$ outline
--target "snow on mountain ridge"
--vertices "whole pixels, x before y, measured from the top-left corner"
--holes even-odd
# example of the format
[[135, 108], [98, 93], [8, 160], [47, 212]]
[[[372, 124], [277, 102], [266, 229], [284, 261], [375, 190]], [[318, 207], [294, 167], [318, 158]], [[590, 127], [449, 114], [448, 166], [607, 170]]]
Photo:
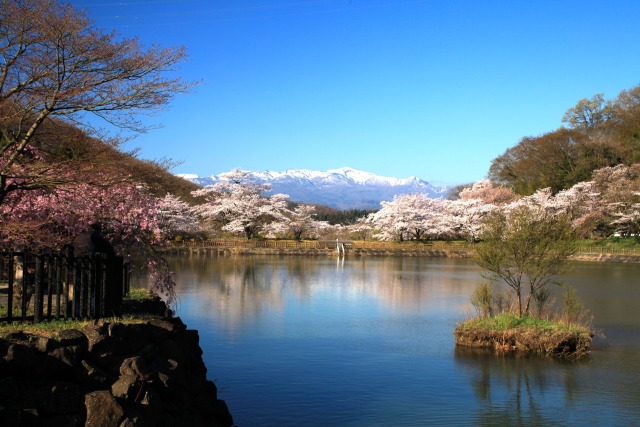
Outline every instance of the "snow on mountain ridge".
[[[284, 172], [266, 171], [248, 173], [257, 181], [271, 184], [271, 194], [280, 193], [288, 194], [291, 200], [296, 202], [321, 204], [340, 209], [356, 208], [361, 209], [376, 209], [380, 207], [380, 202], [386, 200], [392, 200], [395, 195], [410, 193], [423, 193], [433, 197], [441, 197], [448, 188], [435, 186], [414, 176], [404, 179], [381, 176], [349, 167], [344, 167], [323, 172], [301, 169], [290, 169]], [[178, 175], [203, 186], [211, 185], [220, 180], [225, 179], [226, 173], [203, 178], [190, 174]]]

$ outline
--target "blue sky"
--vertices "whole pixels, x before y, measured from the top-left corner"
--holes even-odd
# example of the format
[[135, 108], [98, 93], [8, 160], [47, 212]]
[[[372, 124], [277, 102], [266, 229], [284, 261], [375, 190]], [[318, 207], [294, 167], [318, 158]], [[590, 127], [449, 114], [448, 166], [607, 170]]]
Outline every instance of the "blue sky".
[[403, 178], [414, 176], [436, 183], [465, 183], [484, 178], [493, 159], [526, 136], [539, 135], [560, 127], [562, 114], [581, 99], [601, 93], [608, 99], [640, 83], [640, 25], [640, 0], [570, 1], [473, 0], [465, 1], [395, 0], [74, 0], [73, 4], [85, 8], [98, 25], [127, 37], [138, 37], [144, 45], [186, 46], [190, 56], [179, 72], [185, 79], [202, 81], [192, 94], [178, 96], [166, 111], [154, 117], [151, 123], [163, 125], [131, 141], [128, 146], [141, 148], [141, 158], [156, 159], [167, 157], [182, 162], [173, 172], [212, 175], [236, 168], [255, 171], [297, 169], [327, 170], [348, 166], [385, 176]]

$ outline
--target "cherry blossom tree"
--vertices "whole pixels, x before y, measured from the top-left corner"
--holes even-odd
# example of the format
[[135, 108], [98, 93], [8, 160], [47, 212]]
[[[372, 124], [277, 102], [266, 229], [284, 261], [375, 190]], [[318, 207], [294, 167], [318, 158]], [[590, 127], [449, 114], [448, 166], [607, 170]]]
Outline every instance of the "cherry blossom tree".
[[505, 205], [515, 201], [520, 198], [513, 190], [502, 185], [497, 185], [488, 179], [484, 179], [474, 183], [471, 187], [464, 188], [459, 194], [459, 198], [464, 201], [474, 199], [482, 201], [486, 204], [499, 205]]
[[640, 243], [640, 164], [635, 164], [630, 166], [622, 165], [604, 168], [594, 171], [593, 178], [595, 187], [602, 192], [603, 213], [609, 218], [609, 222], [616, 232], [623, 236], [633, 236]]
[[197, 219], [190, 205], [182, 200], [178, 196], [168, 193], [165, 197], [158, 202], [158, 218], [159, 226], [164, 234], [171, 237], [181, 233], [192, 233], [200, 231]]
[[285, 220], [284, 213], [287, 208], [288, 195], [278, 194], [267, 197], [262, 194], [270, 190], [270, 185], [265, 183], [259, 183], [252, 179], [249, 173], [236, 168], [222, 177], [223, 179], [212, 186], [191, 192], [195, 197], [204, 197], [205, 202], [192, 208], [194, 212], [206, 221], [217, 222], [222, 225], [222, 230], [234, 233], [243, 233], [248, 240], [258, 236], [264, 225], [275, 220]]
[[319, 221], [315, 219], [315, 205], [297, 204], [293, 210], [289, 209], [282, 211], [283, 215], [279, 216], [279, 219], [273, 221], [266, 226], [264, 230], [272, 235], [279, 236], [291, 236], [296, 240], [300, 240], [304, 237], [316, 238], [322, 231], [327, 229], [330, 225], [325, 221]]
[[391, 201], [381, 201], [382, 208], [378, 211], [369, 215], [369, 220], [374, 226], [377, 231], [374, 237], [387, 241], [404, 241], [407, 236], [409, 225], [405, 218], [404, 207], [400, 198], [397, 196]]
[[364, 241], [368, 240], [372, 235], [374, 230], [374, 226], [368, 216], [364, 216], [357, 218], [355, 222], [346, 226], [349, 233], [357, 239]]
[[486, 203], [482, 200], [477, 198], [462, 199], [450, 201], [445, 205], [451, 222], [450, 229], [457, 234], [471, 242], [477, 241], [484, 225], [484, 218], [499, 209], [496, 205], [490, 203]]
[[420, 240], [424, 238], [438, 238], [450, 234], [452, 222], [448, 216], [447, 201], [440, 199], [432, 199], [423, 194], [402, 194], [394, 197], [392, 201], [381, 201], [382, 208], [369, 216], [369, 220], [379, 232], [373, 236], [385, 240], [391, 240], [402, 241], [408, 239]]

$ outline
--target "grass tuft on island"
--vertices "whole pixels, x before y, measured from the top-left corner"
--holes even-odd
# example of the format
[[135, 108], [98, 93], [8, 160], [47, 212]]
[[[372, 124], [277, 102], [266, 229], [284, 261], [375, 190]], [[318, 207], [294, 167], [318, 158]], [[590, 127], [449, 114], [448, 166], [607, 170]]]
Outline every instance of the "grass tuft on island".
[[493, 349], [497, 354], [528, 354], [546, 357], [554, 357], [575, 360], [583, 358], [589, 354], [589, 350], [594, 333], [590, 328], [580, 325], [567, 323], [563, 321], [553, 321], [527, 316], [520, 317], [510, 313], [505, 313], [490, 317], [481, 317], [469, 319], [458, 325], [454, 331], [455, 344], [468, 347]]

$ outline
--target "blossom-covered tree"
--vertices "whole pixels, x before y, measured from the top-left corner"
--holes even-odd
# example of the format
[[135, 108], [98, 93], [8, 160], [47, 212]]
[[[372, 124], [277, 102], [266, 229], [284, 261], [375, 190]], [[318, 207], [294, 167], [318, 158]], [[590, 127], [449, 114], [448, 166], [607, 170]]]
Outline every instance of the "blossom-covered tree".
[[393, 240], [402, 241], [408, 239], [420, 240], [426, 238], [438, 238], [448, 235], [451, 231], [452, 222], [448, 216], [448, 211], [446, 205], [449, 202], [442, 199], [432, 199], [423, 194], [406, 194], [395, 196], [393, 200], [380, 202], [382, 207], [378, 212], [369, 215], [369, 219], [379, 232], [374, 236], [384, 240]]
[[622, 165], [604, 168], [594, 171], [593, 178], [595, 187], [602, 193], [602, 203], [604, 214], [609, 218], [609, 222], [616, 232], [624, 236], [633, 236], [640, 243], [640, 164], [635, 164], [630, 166]]
[[287, 208], [287, 195], [278, 194], [267, 197], [262, 194], [270, 190], [270, 185], [256, 182], [251, 177], [249, 173], [236, 168], [222, 177], [223, 179], [212, 186], [191, 192], [195, 197], [204, 197], [205, 202], [192, 208], [194, 212], [206, 221], [212, 221], [222, 224], [222, 229], [234, 233], [242, 233], [249, 239], [257, 237], [265, 224], [275, 220], [284, 219], [284, 213]]
[[283, 214], [277, 219], [268, 224], [265, 230], [271, 234], [278, 236], [291, 236], [296, 240], [300, 240], [305, 236], [314, 238], [318, 236], [321, 232], [329, 227], [328, 223], [324, 221], [319, 221], [315, 219], [315, 205], [297, 204], [292, 211], [290, 208], [282, 212]]
[[172, 237], [181, 233], [192, 233], [200, 231], [197, 219], [190, 205], [182, 200], [178, 196], [168, 193], [165, 197], [158, 202], [158, 216], [159, 226], [166, 236]]
[[462, 199], [449, 201], [446, 205], [451, 223], [449, 228], [455, 233], [471, 242], [475, 242], [478, 238], [483, 226], [485, 217], [499, 208], [493, 204], [482, 201], [482, 200], [473, 198], [469, 199]]
[[472, 186], [464, 188], [459, 194], [459, 199], [464, 201], [473, 199], [481, 201], [486, 204], [499, 205], [497, 206], [508, 204], [515, 201], [520, 198], [513, 190], [502, 185], [497, 185], [487, 179], [483, 179], [472, 184]]
[[373, 234], [374, 226], [368, 216], [363, 216], [358, 218], [357, 218], [355, 222], [346, 226], [349, 233], [357, 239], [364, 241], [368, 240]]

